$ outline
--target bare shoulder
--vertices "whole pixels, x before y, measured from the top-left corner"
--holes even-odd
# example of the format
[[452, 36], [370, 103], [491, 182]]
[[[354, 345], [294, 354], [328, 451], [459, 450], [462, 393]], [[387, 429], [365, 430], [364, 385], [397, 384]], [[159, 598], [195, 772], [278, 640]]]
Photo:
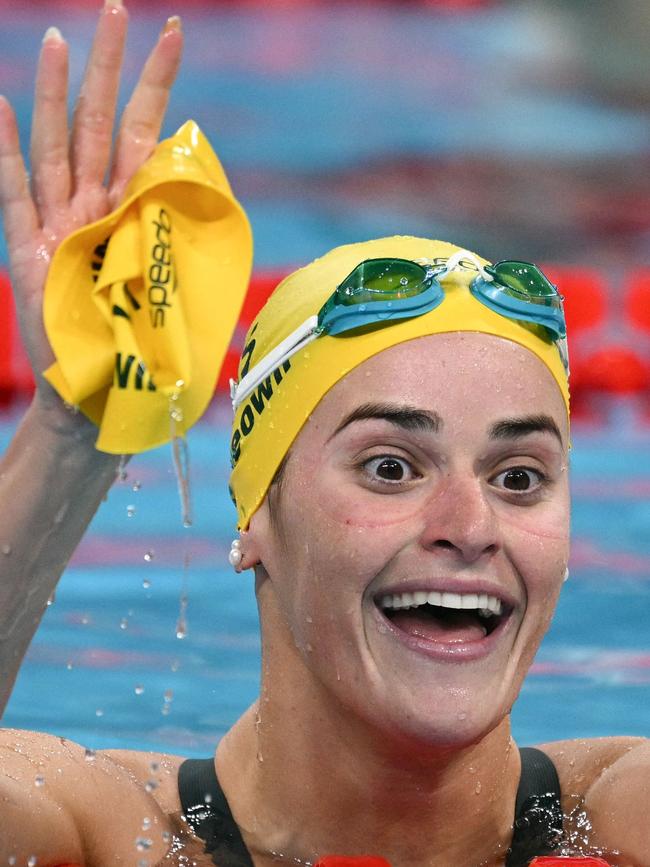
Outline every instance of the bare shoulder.
[[650, 830], [647, 819], [650, 809], [650, 740], [644, 738], [615, 737], [550, 743], [540, 746], [555, 762], [560, 779], [565, 813], [569, 816], [579, 805], [588, 819], [594, 843], [603, 848], [611, 862], [622, 867], [650, 867]]
[[0, 840], [0, 863], [12, 863], [9, 858], [16, 858], [16, 863], [27, 863], [28, 858], [37, 858], [36, 863], [75, 863], [102, 866], [118, 863], [135, 867], [142, 858], [143, 845], [153, 860], [165, 857], [174, 828], [173, 823], [134, 773], [105, 753], [94, 753], [71, 741], [47, 734], [6, 729], [0, 731], [0, 799], [3, 803], [3, 833]]
[[178, 789], [178, 769], [185, 759], [179, 756], [161, 753], [126, 750], [105, 750], [102, 754], [121, 767], [142, 787], [155, 799], [163, 812], [169, 815], [178, 813], [181, 809], [180, 799]]

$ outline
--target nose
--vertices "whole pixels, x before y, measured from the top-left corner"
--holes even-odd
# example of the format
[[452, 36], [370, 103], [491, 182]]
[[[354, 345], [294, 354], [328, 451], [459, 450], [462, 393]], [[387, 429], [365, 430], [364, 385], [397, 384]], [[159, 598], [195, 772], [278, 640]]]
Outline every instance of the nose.
[[491, 558], [500, 548], [498, 520], [480, 480], [473, 476], [461, 478], [449, 476], [442, 488], [437, 490], [428, 505], [420, 544], [428, 550], [449, 552], [463, 563], [472, 564], [483, 558]]

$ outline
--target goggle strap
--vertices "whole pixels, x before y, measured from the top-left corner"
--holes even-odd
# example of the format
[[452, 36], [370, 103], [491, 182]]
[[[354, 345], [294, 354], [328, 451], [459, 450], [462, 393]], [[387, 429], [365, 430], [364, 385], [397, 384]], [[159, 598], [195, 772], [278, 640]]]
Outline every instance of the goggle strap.
[[471, 251], [465, 250], [459, 250], [447, 259], [442, 274], [448, 273], [460, 267], [464, 260], [470, 261], [476, 267], [483, 279], [488, 282], [492, 282], [494, 278], [488, 274], [480, 261]]
[[319, 333], [319, 326], [318, 315], [312, 315], [254, 366], [238, 383], [231, 379], [231, 396], [234, 413], [241, 404], [274, 370], [315, 339]]

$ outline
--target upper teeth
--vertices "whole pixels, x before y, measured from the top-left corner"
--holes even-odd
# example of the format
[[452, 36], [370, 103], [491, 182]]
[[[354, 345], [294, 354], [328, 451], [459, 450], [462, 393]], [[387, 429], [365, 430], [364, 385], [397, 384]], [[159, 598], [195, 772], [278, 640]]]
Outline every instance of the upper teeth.
[[381, 600], [381, 608], [398, 609], [412, 608], [427, 604], [446, 608], [462, 610], [478, 610], [481, 615], [500, 615], [502, 610], [501, 600], [496, 597], [485, 594], [466, 594], [431, 591], [433, 592], [418, 591], [411, 593], [407, 592], [384, 596]]

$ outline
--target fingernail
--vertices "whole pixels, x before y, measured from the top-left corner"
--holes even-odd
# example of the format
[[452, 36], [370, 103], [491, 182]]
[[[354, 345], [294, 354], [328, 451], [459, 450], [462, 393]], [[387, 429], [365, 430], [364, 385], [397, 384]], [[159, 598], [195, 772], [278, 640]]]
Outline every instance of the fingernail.
[[113, 8], [118, 8], [123, 6], [123, 0], [104, 0], [104, 8], [108, 9]]
[[50, 26], [45, 33], [42, 41], [45, 42], [49, 40], [63, 41], [63, 38], [61, 32], [58, 27], [54, 26]]
[[182, 24], [180, 16], [175, 15], [168, 18], [163, 29], [163, 34], [174, 31], [182, 31]]

